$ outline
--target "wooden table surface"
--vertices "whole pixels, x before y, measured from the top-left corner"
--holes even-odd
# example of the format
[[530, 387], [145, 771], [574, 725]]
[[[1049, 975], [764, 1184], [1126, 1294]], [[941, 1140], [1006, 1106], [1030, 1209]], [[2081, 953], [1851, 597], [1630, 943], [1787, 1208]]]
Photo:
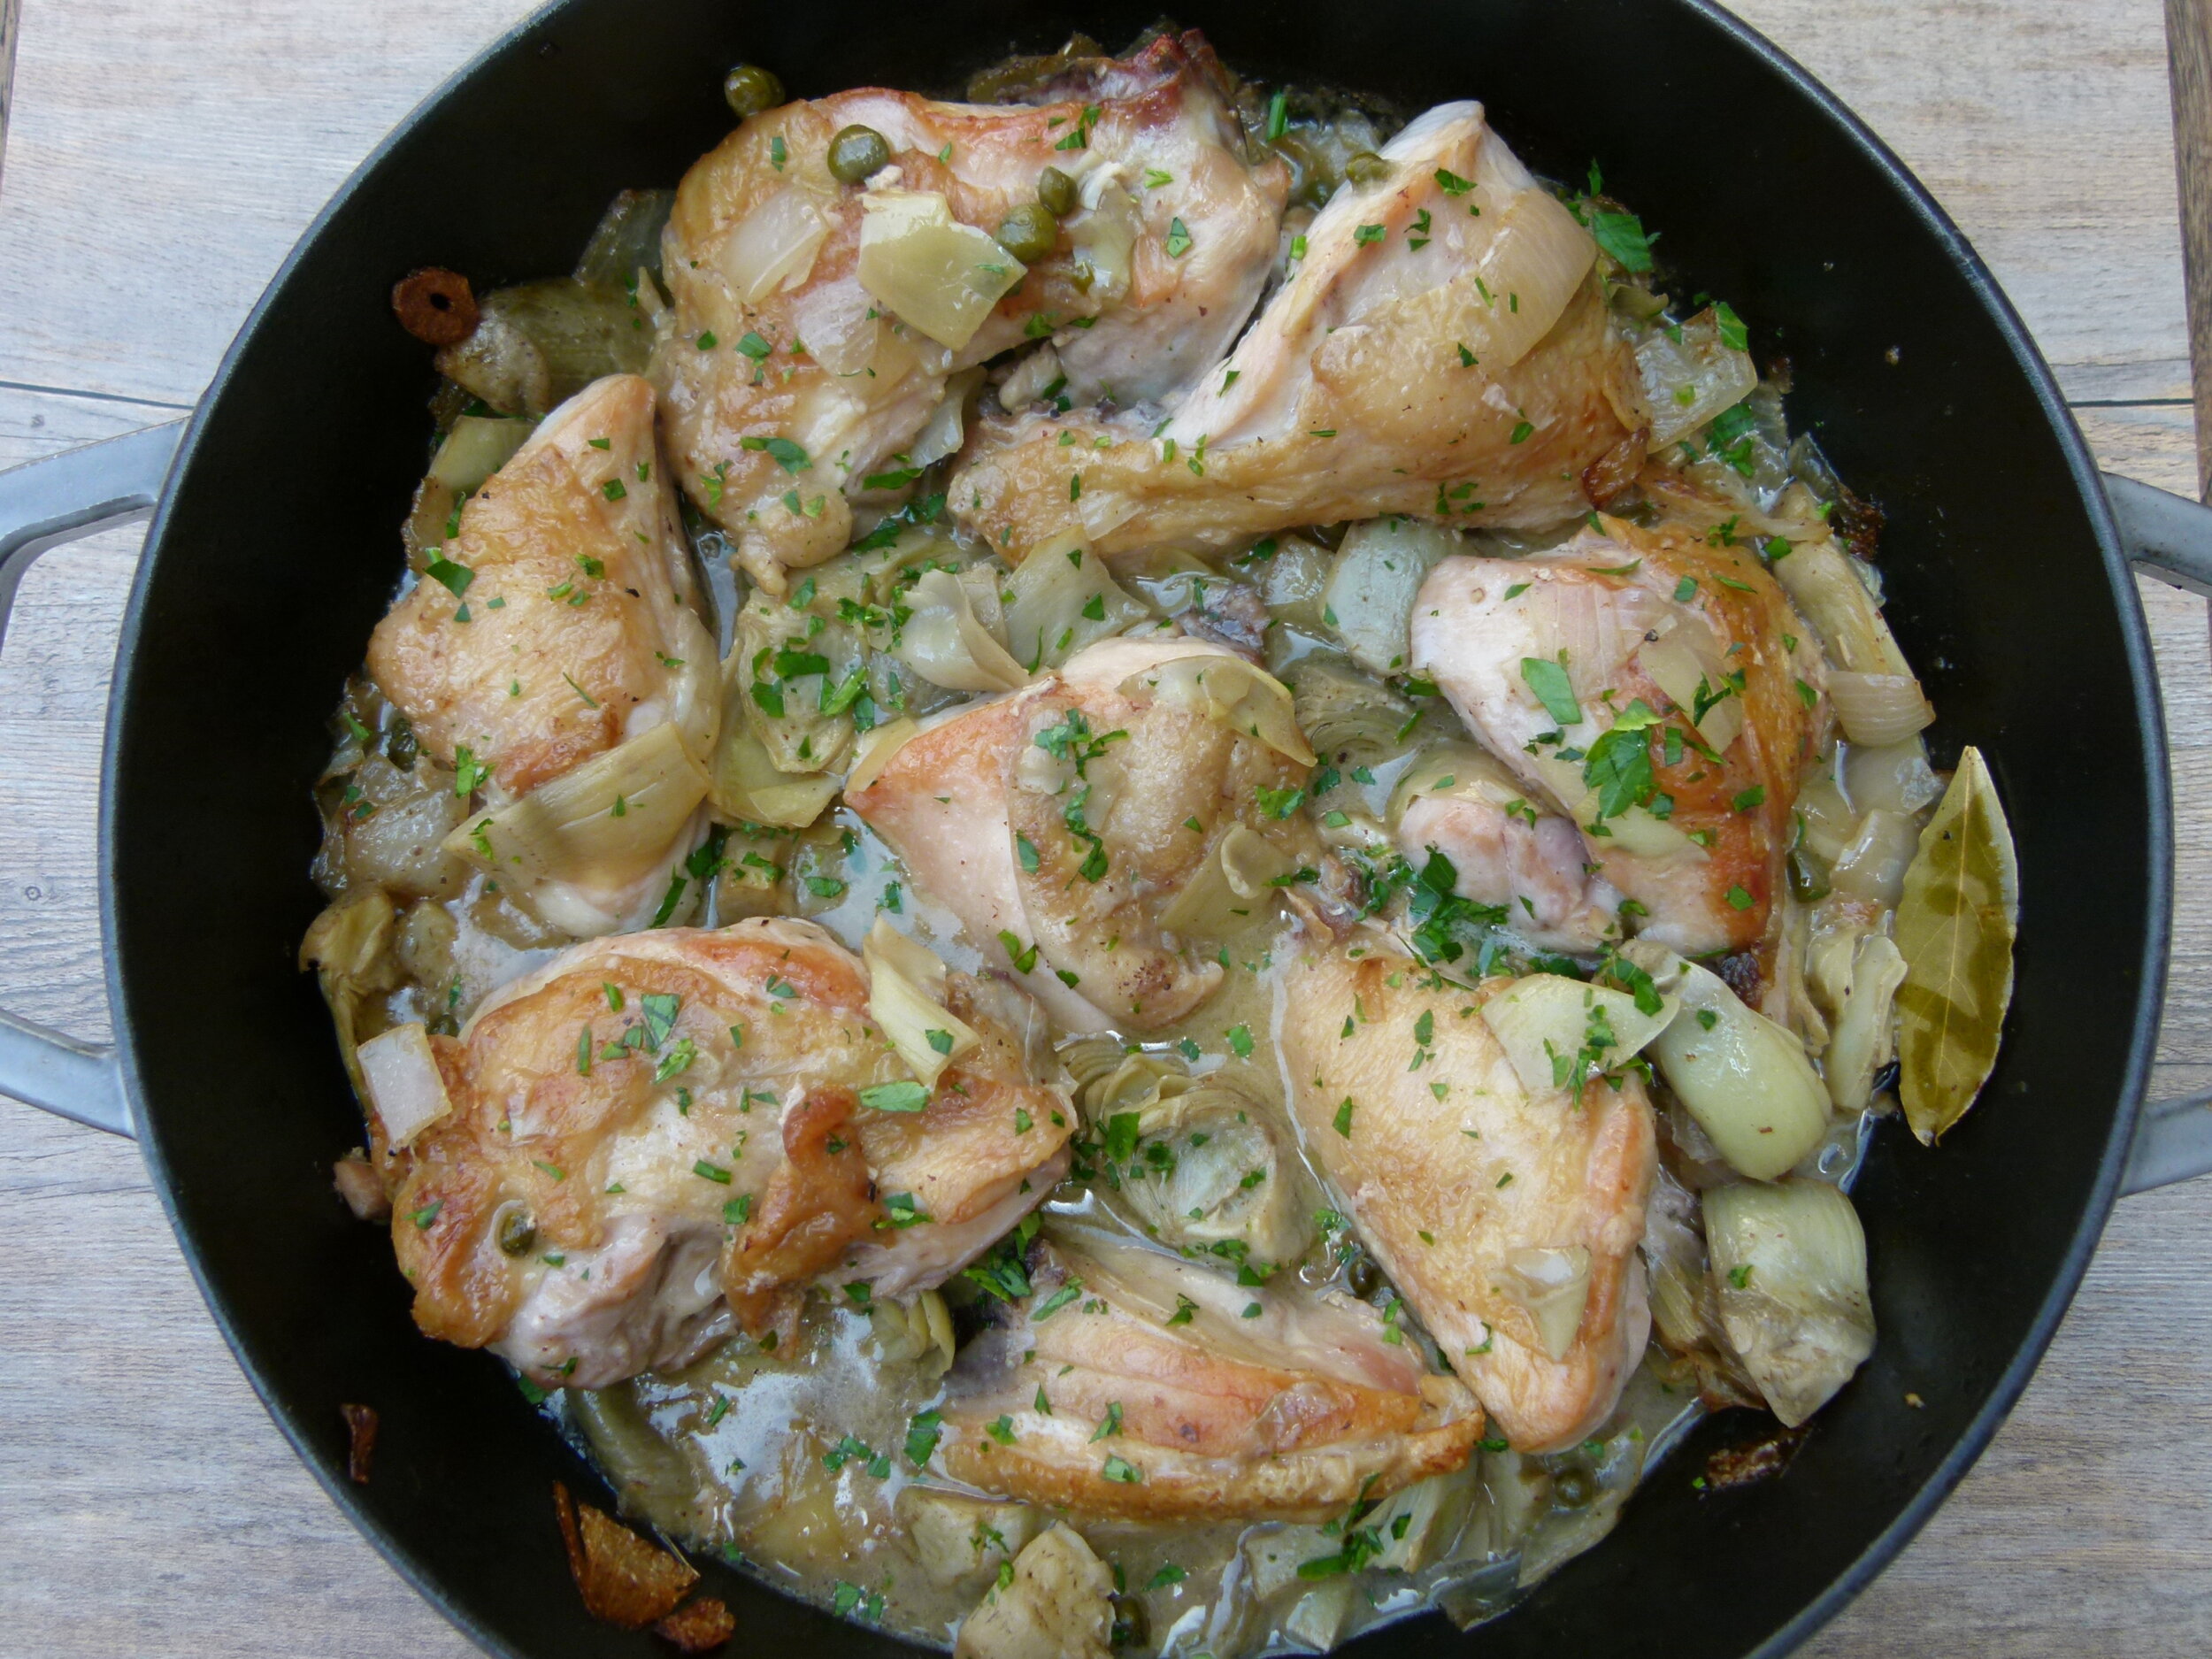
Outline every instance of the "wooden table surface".
[[[205, 1313], [131, 1145], [0, 1100], [0, 1206], [24, 1251], [0, 1278], [0, 1655], [458, 1656], [468, 1646], [412, 1594], [323, 1497], [257, 1405]], [[181, 415], [193, 403], [250, 304], [309, 219], [390, 124], [526, 8], [512, 0], [25, 0], [0, 189], [0, 466]], [[2161, 0], [1743, 0], [1737, 9], [1838, 90], [1927, 182], [1988, 260], [2028, 320], [2107, 467], [2189, 492], [2196, 472]], [[2212, 1633], [2212, 1180], [2124, 1202], [2046, 1363], [1989, 1454], [1902, 1558], [1808, 1648], [1815, 1655], [2205, 1655]], [[106, 679], [140, 533], [108, 534], [49, 556], [25, 583], [0, 659], [0, 1006], [97, 1040], [107, 1033], [95, 893], [94, 824]], [[2147, 584], [2173, 745], [2181, 878], [2170, 996], [2153, 1094], [2212, 1089], [2212, 679], [2204, 605]]]

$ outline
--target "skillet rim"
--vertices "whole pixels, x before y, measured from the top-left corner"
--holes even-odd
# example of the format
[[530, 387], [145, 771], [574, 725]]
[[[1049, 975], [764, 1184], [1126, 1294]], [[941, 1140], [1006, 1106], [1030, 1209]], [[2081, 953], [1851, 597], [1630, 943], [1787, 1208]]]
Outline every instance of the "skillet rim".
[[[1763, 65], [1877, 170], [1969, 287], [2002, 339], [2065, 457], [2068, 476], [2085, 511], [2119, 623], [2138, 727], [2145, 744], [2146, 857], [2142, 949], [2129, 1049], [2108, 1135], [2076, 1228], [2024, 1337], [1947, 1453], [1892, 1520], [1826, 1587], [1752, 1650], [1746, 1659], [1781, 1659], [1827, 1623], [1900, 1554], [1976, 1463], [2026, 1387], [2078, 1289], [2116, 1201], [2154, 1057], [2169, 970], [2175, 832], [2167, 735], [2145, 614], [2093, 458], [2047, 363], [2009, 300], [1962, 233], [1893, 150], [1816, 77], [1743, 19], [1710, 0], [1655, 0], [1676, 6]], [[249, 344], [326, 227], [418, 126], [457, 96], [494, 61], [522, 50], [578, 0], [546, 0], [455, 70], [380, 140], [317, 213], [271, 277], [196, 405], [146, 534], [120, 633], [104, 728], [98, 838], [102, 935], [114, 1048], [144, 1162], [180, 1252], [219, 1330], [265, 1409], [326, 1495], [414, 1592], [483, 1650], [510, 1659], [533, 1659], [469, 1614], [405, 1541], [366, 1509], [313, 1431], [266, 1376], [180, 1218], [157, 1119], [147, 1110], [118, 941], [118, 760], [134, 699], [135, 665], [151, 582], [180, 480], [194, 464], [213, 407], [230, 388]]]

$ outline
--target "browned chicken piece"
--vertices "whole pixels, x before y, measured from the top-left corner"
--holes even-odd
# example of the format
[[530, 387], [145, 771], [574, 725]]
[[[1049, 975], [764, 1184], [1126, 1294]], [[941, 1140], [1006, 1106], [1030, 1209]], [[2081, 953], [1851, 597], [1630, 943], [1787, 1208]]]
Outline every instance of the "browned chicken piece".
[[690, 559], [671, 488], [655, 457], [655, 393], [642, 377], [618, 374], [598, 380], [555, 411], [461, 511], [457, 534], [372, 634], [368, 672], [436, 760], [451, 766], [463, 747], [489, 774], [492, 799], [513, 799], [661, 723], [676, 723], [695, 755], [710, 754], [718, 706], [713, 643], [698, 615]]
[[1479, 1009], [1500, 980], [1471, 994], [1434, 979], [1416, 963], [1364, 934], [1361, 944], [1310, 941], [1288, 966], [1279, 1041], [1302, 1136], [1366, 1246], [1517, 1451], [1539, 1453], [1572, 1447], [1607, 1420], [1645, 1347], [1650, 1322], [1638, 1248], [1655, 1163], [1654, 1113], [1632, 1073], [1614, 1087], [1594, 1079], [1576, 1099], [1569, 1089], [1528, 1092]]
[[1362, 1497], [1380, 1499], [1422, 1478], [1462, 1468], [1482, 1432], [1482, 1410], [1456, 1378], [1430, 1373], [1415, 1346], [1400, 1341], [1373, 1309], [1339, 1293], [1239, 1286], [1229, 1277], [1136, 1242], [1089, 1235], [1041, 1244], [1028, 1272], [1033, 1293], [964, 1349], [949, 1381], [941, 1455], [946, 1472], [981, 1489], [1051, 1508], [1137, 1520], [1334, 1519]]
[[[1298, 759], [1236, 724], [1164, 695], [1160, 684], [1179, 662], [1183, 673], [1244, 674], [1281, 692], [1273, 681], [1222, 648], [1193, 640], [1104, 640], [1080, 651], [1057, 672], [1007, 696], [952, 713], [905, 741], [878, 776], [846, 800], [899, 855], [917, 887], [956, 914], [975, 947], [1008, 969], [1066, 1031], [1157, 1030], [1184, 1018], [1217, 991], [1225, 971], [1202, 943], [1268, 911], [1277, 896], [1264, 884], [1315, 867], [1319, 849], [1310, 824], [1293, 809], [1312, 759], [1286, 713], [1275, 741], [1303, 753]], [[1259, 877], [1256, 891], [1235, 901], [1233, 914], [1194, 915], [1202, 880], [1217, 880], [1225, 856]]]
[[1048, 1193], [1064, 1170], [1073, 1111], [1061, 1094], [1030, 1079], [1010, 1033], [971, 998], [973, 980], [949, 976], [949, 1009], [979, 1035], [929, 1090], [913, 1080], [869, 1015], [870, 980], [861, 962], [811, 923], [758, 918], [718, 931], [670, 930], [579, 945], [489, 998], [458, 1038], [429, 1039], [449, 1112], [396, 1149], [372, 1110], [373, 1155], [394, 1197], [393, 1240], [426, 1333], [467, 1347], [491, 1347], [542, 1385], [601, 1387], [644, 1370], [683, 1363], [733, 1329], [789, 1333], [803, 1289], [827, 1274], [893, 1296], [934, 1284], [992, 1242]]
[[[1175, 396], [1219, 357], [1257, 303], [1276, 250], [1288, 177], [1279, 159], [1247, 167], [1223, 70], [1201, 35], [1160, 35], [1131, 58], [1079, 64], [1035, 106], [967, 106], [874, 88], [792, 104], [751, 118], [685, 176], [664, 241], [664, 265], [675, 303], [650, 370], [668, 401], [668, 438], [685, 487], [703, 511], [730, 531], [747, 571], [772, 593], [783, 592], [785, 569], [820, 563], [850, 541], [853, 496], [888, 501], [902, 466], [952, 452], [956, 420], [933, 456], [919, 443], [955, 374], [1033, 338], [1052, 340], [1060, 391], [1082, 401], [1110, 394], [1125, 403]], [[930, 311], [899, 304], [890, 271], [918, 255], [867, 252], [902, 216], [941, 213], [951, 230], [923, 239], [974, 280], [960, 300]], [[1066, 175], [1076, 202], [1057, 221], [1050, 252], [1025, 266], [990, 240], [1017, 210], [1034, 207], [1048, 167]], [[851, 125], [871, 128], [888, 144], [890, 165], [861, 187], [840, 183], [827, 169], [833, 137]], [[962, 288], [948, 277], [924, 287]]]
[[1568, 812], [1580, 828], [1594, 872], [1631, 900], [1627, 926], [1688, 955], [1750, 949], [1763, 941], [1784, 880], [1800, 770], [1822, 740], [1828, 715], [1819, 643], [1747, 543], [1712, 541], [1676, 526], [1650, 530], [1604, 517], [1602, 531], [1585, 531], [1556, 550], [1517, 560], [1449, 557], [1431, 572], [1415, 604], [1411, 634], [1414, 670], [1435, 680], [1473, 736], [1514, 771], [1540, 808]]
[[1632, 439], [1645, 408], [1633, 355], [1609, 325], [1591, 238], [1487, 127], [1480, 105], [1463, 102], [1429, 111], [1385, 146], [1387, 177], [1341, 188], [1306, 233], [1307, 255], [1248, 334], [1155, 434], [1152, 422], [1074, 423], [1032, 413], [984, 427], [949, 491], [961, 521], [1011, 559], [1064, 534], [1104, 554], [1164, 546], [1223, 549], [1282, 528], [1400, 513], [1461, 525], [1533, 527], [1586, 511], [1583, 472]]

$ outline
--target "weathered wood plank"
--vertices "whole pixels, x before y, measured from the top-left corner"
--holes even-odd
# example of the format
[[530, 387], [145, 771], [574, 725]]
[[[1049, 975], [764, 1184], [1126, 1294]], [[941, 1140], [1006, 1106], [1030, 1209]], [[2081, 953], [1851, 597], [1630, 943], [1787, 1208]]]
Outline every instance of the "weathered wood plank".
[[2205, 0], [2165, 0], [2170, 85], [2172, 102], [2195, 406], [2199, 433], [2199, 494], [2212, 494], [2212, 4]]

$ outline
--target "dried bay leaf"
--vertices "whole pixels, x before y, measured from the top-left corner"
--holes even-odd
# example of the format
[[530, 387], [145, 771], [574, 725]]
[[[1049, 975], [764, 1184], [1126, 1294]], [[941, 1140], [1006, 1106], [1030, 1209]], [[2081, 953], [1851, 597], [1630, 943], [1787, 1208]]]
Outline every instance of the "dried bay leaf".
[[1967, 1111], [1994, 1064], [2013, 982], [2013, 951], [2017, 923], [2017, 871], [2011, 834], [1986, 764], [1978, 750], [1969, 746], [1933, 818], [1921, 833], [1918, 853], [1908, 870], [1895, 921], [1895, 940], [1907, 963], [1906, 978], [1894, 996], [1899, 1025], [1900, 1090], [1907, 1119], [1922, 1142], [1931, 1145]]

